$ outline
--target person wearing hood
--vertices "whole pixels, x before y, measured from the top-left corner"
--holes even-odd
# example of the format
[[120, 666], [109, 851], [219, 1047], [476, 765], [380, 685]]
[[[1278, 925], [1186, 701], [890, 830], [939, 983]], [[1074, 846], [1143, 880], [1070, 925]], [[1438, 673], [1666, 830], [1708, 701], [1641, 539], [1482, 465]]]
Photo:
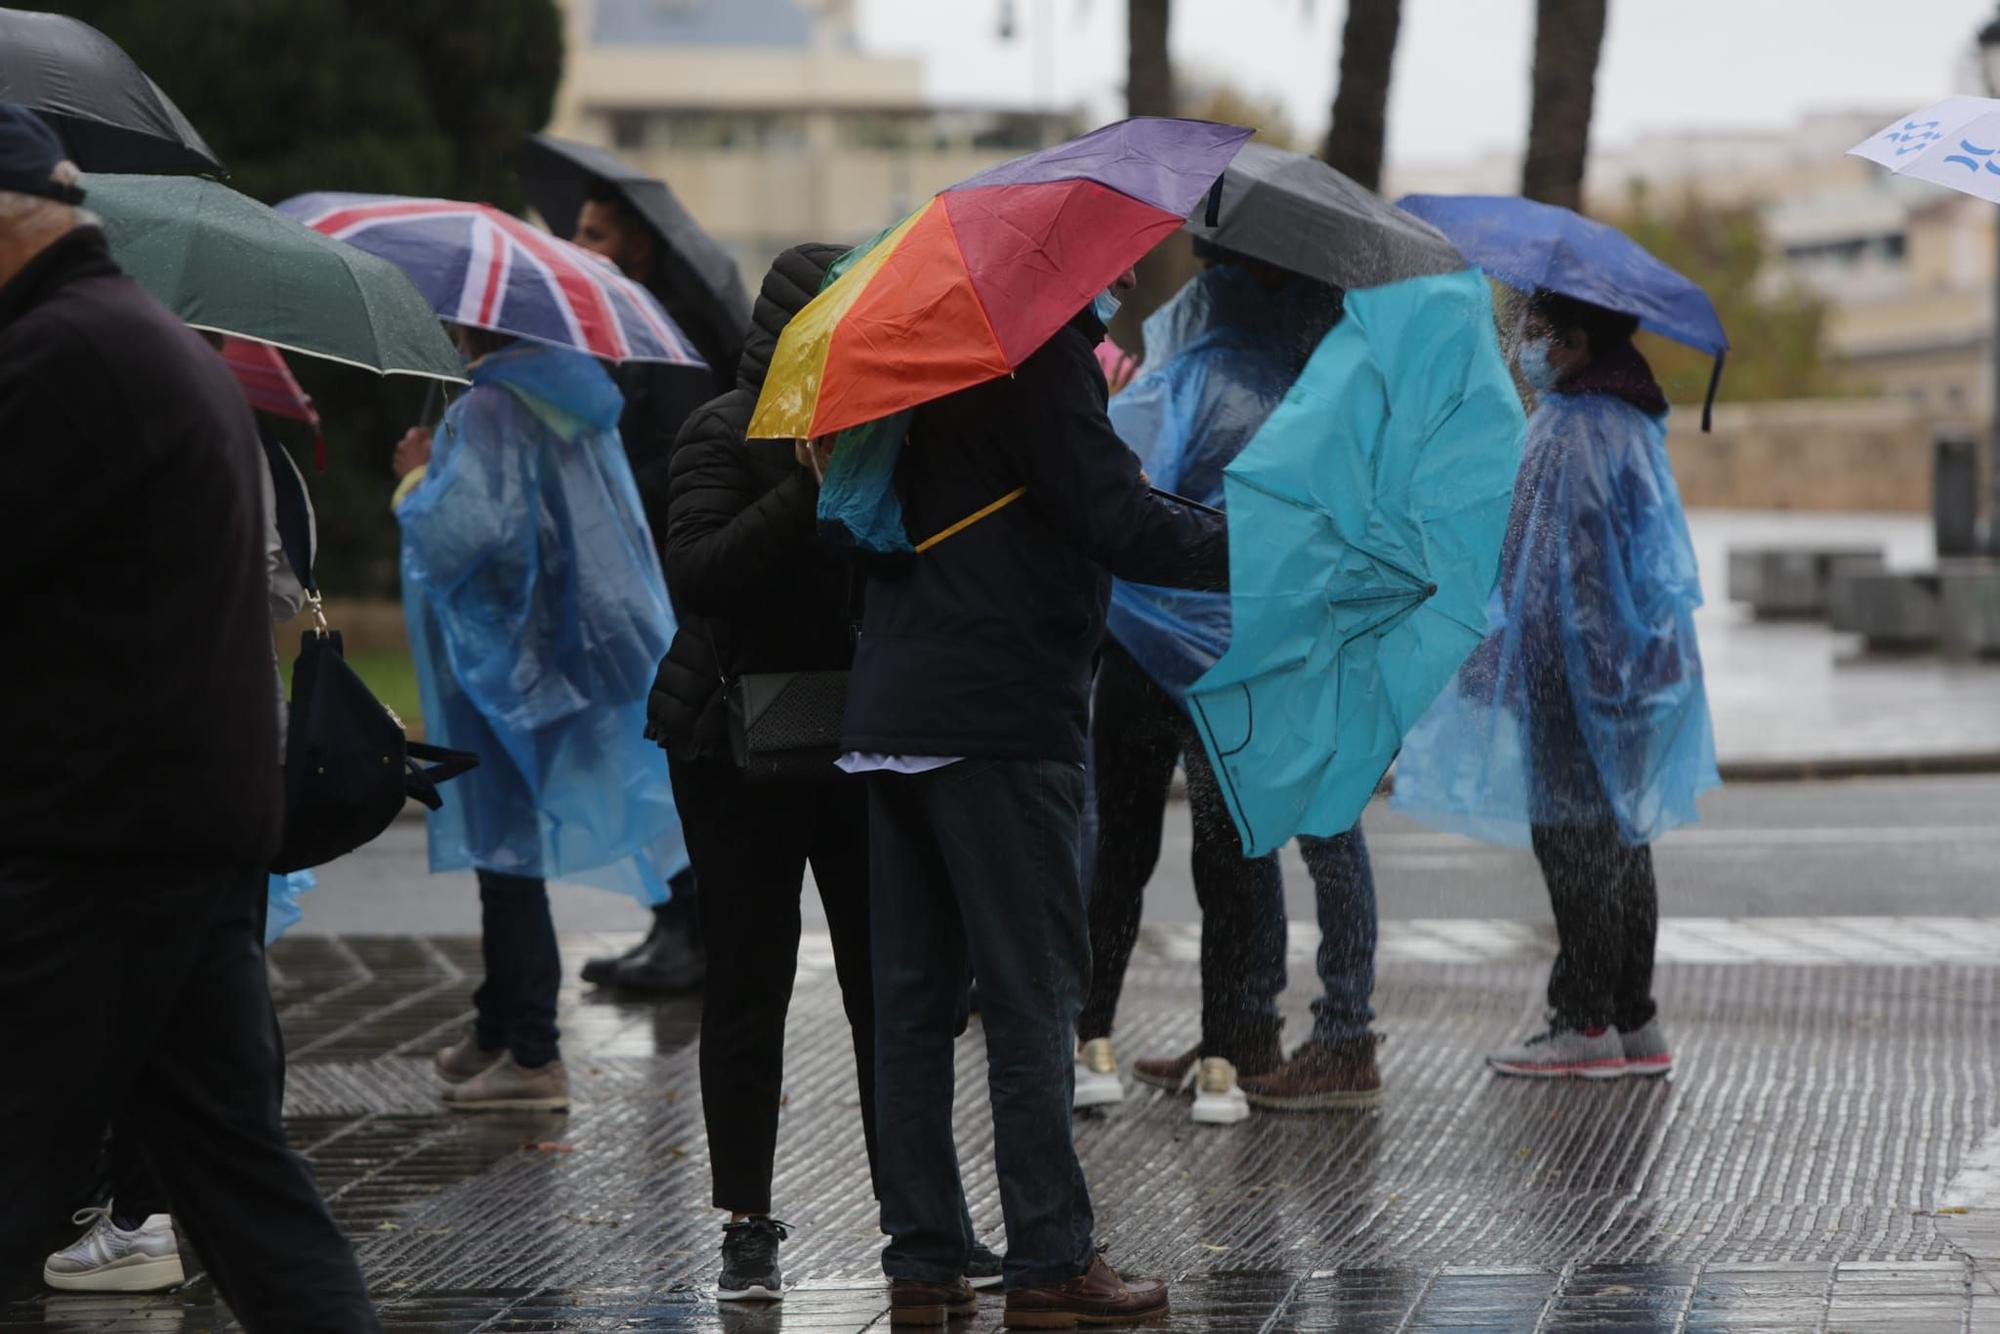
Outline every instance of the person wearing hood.
[[1096, 1253], [1092, 1207], [1071, 1134], [1074, 1031], [1091, 965], [1079, 849], [1091, 670], [1103, 638], [1111, 575], [1163, 586], [1224, 587], [1228, 552], [1223, 521], [1155, 495], [1105, 415], [1106, 381], [1093, 354], [1117, 297], [1109, 290], [1078, 312], [1013, 372], [915, 408], [893, 478], [908, 533], [925, 539], [916, 556], [869, 571], [863, 625], [845, 706], [843, 768], [868, 774], [881, 1200], [893, 1323], [937, 1323], [971, 1311], [958, 1165], [952, 1131], [954, 1019], [969, 970], [978, 979], [1000, 1192], [1006, 1224], [1007, 1323], [1047, 1326], [1144, 1320], [1168, 1309], [1164, 1281], [1123, 1279]]
[[1632, 339], [1636, 318], [1562, 295], [1539, 290], [1528, 301], [1516, 369], [1537, 397], [1504, 542], [1487, 637], [1407, 739], [1398, 764], [1394, 804], [1439, 827], [1533, 848], [1549, 890], [1560, 946], [1547, 988], [1546, 1030], [1487, 1059], [1503, 1075], [1600, 1078], [1666, 1074], [1674, 1064], [1651, 991], [1659, 902], [1650, 846], [1665, 831], [1696, 820], [1695, 797], [1719, 782], [1693, 614], [1701, 600], [1695, 557], [1665, 447], [1666, 400]]
[[[780, 254], [762, 283], [734, 389], [692, 414], [674, 444], [663, 545], [666, 580], [683, 618], [652, 689], [647, 733], [665, 747], [692, 858], [704, 885], [698, 901], [710, 965], [702, 1022], [700, 1069], [715, 1207], [728, 1211], [716, 1296], [723, 1301], [780, 1300], [783, 1280], [776, 1254], [788, 1228], [772, 1216], [774, 1162], [782, 1093], [784, 1033], [801, 935], [800, 897], [808, 864], [822, 901], [855, 1053], [864, 1140], [872, 1179], [880, 1184], [875, 1096], [875, 1015], [871, 988], [867, 803], [862, 784], [827, 765], [826, 780], [746, 781], [732, 762], [725, 683], [748, 673], [847, 669], [853, 658], [862, 582], [853, 560], [819, 542], [816, 515], [819, 483], [788, 442], [744, 438], [778, 338], [788, 321], [811, 300], [846, 247], [807, 243]], [[998, 1283], [1001, 1262], [972, 1237], [962, 1198], [959, 1207], [976, 1281]]]
[[[1183, 705], [1184, 692], [1225, 652], [1231, 631], [1228, 595], [1155, 588], [1119, 581], [1113, 588], [1107, 643], [1095, 687], [1092, 738], [1098, 820], [1089, 908], [1093, 969], [1078, 1027], [1077, 1106], [1116, 1104], [1124, 1095], [1111, 1037], [1118, 999], [1139, 931], [1145, 886], [1157, 863], [1175, 764], [1187, 773], [1193, 881], [1202, 916], [1200, 1041], [1188, 1051], [1136, 1061], [1133, 1073], [1144, 1083], [1192, 1095], [1191, 1116], [1196, 1123], [1229, 1124], [1248, 1118], [1252, 1104], [1299, 1111], [1366, 1106], [1380, 1098], [1371, 996], [1377, 919], [1372, 871], [1360, 828], [1329, 838], [1301, 838], [1300, 850], [1314, 882], [1322, 932], [1318, 962], [1323, 985], [1311, 1037], [1286, 1061], [1278, 1001], [1286, 982], [1286, 915], [1277, 854], [1246, 859], [1209, 760]], [[1339, 289], [1196, 239], [1204, 270], [1146, 322], [1147, 368], [1109, 404], [1110, 418], [1155, 485], [1213, 507], [1224, 505], [1224, 471], [1255, 435], [1343, 311]]]
[[559, 1051], [555, 1008], [562, 970], [545, 884], [552, 878], [620, 890], [649, 905], [666, 899], [668, 879], [688, 865], [663, 759], [643, 738], [645, 695], [675, 625], [617, 425], [623, 401], [604, 366], [582, 353], [460, 327], [473, 386], [446, 411], [435, 437], [412, 431], [396, 449], [404, 603], [427, 729], [435, 742], [479, 754], [480, 765], [455, 783], [453, 800], [428, 816], [431, 870], [475, 869], [479, 881], [485, 978], [474, 997], [477, 1022], [461, 1041], [436, 1053], [446, 1104], [457, 1110], [566, 1108], [569, 1088]]
[[[730, 342], [731, 357], [712, 366], [683, 366], [634, 361], [614, 367], [613, 374], [625, 403], [618, 428], [663, 566], [665, 562], [670, 459], [677, 435], [688, 418], [713, 397], [732, 388], [736, 343]], [[700, 988], [707, 967], [699, 933], [696, 880], [691, 869], [674, 878], [667, 901], [652, 908], [652, 925], [644, 940], [623, 954], [586, 959], [581, 974], [586, 982], [644, 994], [673, 995]], [[592, 184], [579, 211], [572, 241], [614, 262], [624, 274], [666, 300], [660, 279], [660, 251], [666, 242], [613, 184], [600, 180]]]

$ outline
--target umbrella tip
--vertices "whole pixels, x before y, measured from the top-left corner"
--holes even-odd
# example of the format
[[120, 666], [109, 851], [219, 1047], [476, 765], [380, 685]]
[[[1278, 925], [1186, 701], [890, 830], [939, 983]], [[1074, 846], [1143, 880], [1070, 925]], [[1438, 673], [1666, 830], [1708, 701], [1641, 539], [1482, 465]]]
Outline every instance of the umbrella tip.
[[1424, 596], [1426, 600], [1435, 596], [1439, 590], [1439, 586], [1434, 582], [1427, 584], [1425, 589]]

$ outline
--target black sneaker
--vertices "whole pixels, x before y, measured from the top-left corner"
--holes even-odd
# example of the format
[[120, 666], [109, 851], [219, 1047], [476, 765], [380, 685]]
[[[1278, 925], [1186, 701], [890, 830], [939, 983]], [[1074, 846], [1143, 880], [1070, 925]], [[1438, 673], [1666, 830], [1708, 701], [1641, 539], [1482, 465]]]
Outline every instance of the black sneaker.
[[1003, 1259], [986, 1245], [975, 1240], [965, 1266], [965, 1277], [973, 1289], [986, 1290], [998, 1288], [1003, 1282]]
[[779, 1246], [789, 1235], [788, 1225], [766, 1216], [724, 1225], [723, 1268], [715, 1286], [718, 1301], [779, 1301], [783, 1299], [783, 1282], [777, 1256]]

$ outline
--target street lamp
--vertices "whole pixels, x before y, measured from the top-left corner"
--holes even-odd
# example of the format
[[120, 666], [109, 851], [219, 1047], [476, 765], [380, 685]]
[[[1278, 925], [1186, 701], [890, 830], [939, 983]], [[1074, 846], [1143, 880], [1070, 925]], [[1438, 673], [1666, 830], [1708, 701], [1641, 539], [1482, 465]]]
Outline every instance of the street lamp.
[[[1997, 220], [1993, 294], [1992, 331], [1989, 338], [1990, 382], [1989, 398], [1990, 426], [1986, 549], [1990, 555], [2000, 555], [2000, 220]], [[1980, 73], [1989, 97], [2000, 97], [2000, 8], [1994, 16], [1978, 31], [1977, 40]]]

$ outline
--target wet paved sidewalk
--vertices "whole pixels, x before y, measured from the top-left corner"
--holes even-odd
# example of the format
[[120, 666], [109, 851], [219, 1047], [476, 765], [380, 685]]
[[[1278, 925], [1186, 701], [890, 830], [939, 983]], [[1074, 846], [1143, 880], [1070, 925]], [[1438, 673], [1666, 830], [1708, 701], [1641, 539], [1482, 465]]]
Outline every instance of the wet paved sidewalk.
[[[1259, 1117], [1237, 1128], [1194, 1128], [1181, 1101], [1147, 1090], [1077, 1125], [1105, 1239], [1121, 1265], [1175, 1276], [1173, 1329], [2000, 1329], [2000, 1301], [1987, 1260], [2000, 1252], [1988, 1178], [2000, 1174], [2000, 1086], [1992, 1062], [2000, 1021], [2000, 918], [1673, 921], [1664, 934], [1659, 992], [1682, 1065], [1672, 1080], [1591, 1085], [1496, 1081], [1480, 1068], [1477, 1053], [1533, 1024], [1549, 942], [1517, 923], [1386, 923], [1378, 991], [1387, 1097], [1374, 1113]], [[568, 991], [562, 1022], [578, 1102], [568, 1117], [451, 1118], [438, 1108], [425, 1056], [464, 1022], [478, 951], [464, 938], [318, 937], [282, 941], [272, 956], [293, 1064], [286, 1109], [296, 1142], [308, 1152], [395, 1330], [857, 1330], [886, 1324], [850, 1061], [823, 940], [808, 941], [790, 1036], [777, 1202], [797, 1230], [783, 1257], [796, 1289], [776, 1311], [721, 1310], [708, 1298], [716, 1247], [694, 1059], [695, 1001], [649, 1006]], [[1196, 1023], [1191, 930], [1149, 932], [1130, 975], [1118, 1038], [1126, 1057], [1185, 1046]], [[153, 1299], [56, 1296], [0, 1309], [0, 1329], [215, 1329], [226, 1320], [199, 1279], [187, 1291]], [[977, 1028], [961, 1045], [959, 1139], [976, 1221], [996, 1237], [1000, 1228]], [[1293, 1033], [1310, 996], [1309, 931], [1294, 937]], [[571, 963], [607, 941], [566, 940]], [[997, 1326], [997, 1297], [971, 1328]]]
[[1698, 511], [1689, 514], [1707, 603], [1696, 616], [1724, 776], [1749, 770], [1852, 766], [1878, 771], [1976, 756], [1984, 769], [2000, 768], [2000, 663], [1952, 663], [1930, 654], [1863, 656], [1859, 637], [1834, 634], [1821, 622], [1757, 622], [1746, 607], [1726, 601], [1727, 551], [1732, 547], [1801, 547], [1857, 543], [1882, 547], [1892, 568], [1917, 569], [1935, 565], [1935, 550], [1928, 516]]

